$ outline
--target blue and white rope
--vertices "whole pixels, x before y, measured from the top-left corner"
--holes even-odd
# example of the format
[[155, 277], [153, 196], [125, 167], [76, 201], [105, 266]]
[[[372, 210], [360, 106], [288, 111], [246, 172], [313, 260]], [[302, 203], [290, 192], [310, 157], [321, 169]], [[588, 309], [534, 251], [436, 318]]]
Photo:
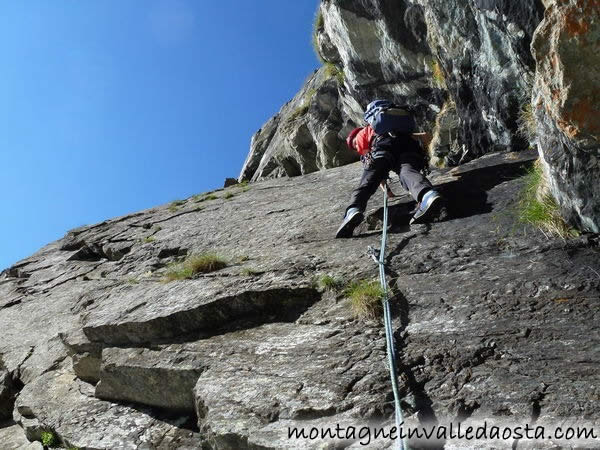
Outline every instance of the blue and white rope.
[[[397, 375], [396, 356], [393, 334], [393, 329], [385, 271], [385, 252], [387, 240], [388, 216], [388, 207], [387, 186], [384, 193], [383, 229], [381, 247], [379, 254], [379, 259], [377, 260], [375, 254], [371, 253], [374, 260], [378, 263], [380, 280], [382, 291], [382, 299], [387, 347], [387, 355], [394, 398], [395, 408], [395, 422], [398, 434], [399, 435], [403, 422], [403, 418], [399, 395]], [[397, 442], [397, 449], [404, 450], [407, 448], [403, 439], [399, 436]]]

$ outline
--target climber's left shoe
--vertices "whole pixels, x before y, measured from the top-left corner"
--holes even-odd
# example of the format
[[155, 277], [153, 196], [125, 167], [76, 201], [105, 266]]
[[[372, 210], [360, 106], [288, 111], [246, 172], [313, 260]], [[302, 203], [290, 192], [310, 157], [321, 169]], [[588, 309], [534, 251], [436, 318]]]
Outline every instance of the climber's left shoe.
[[445, 199], [435, 190], [431, 189], [423, 195], [423, 197], [413, 217], [410, 221], [410, 224], [415, 224], [431, 222], [437, 220], [439, 220], [441, 215], [445, 215]]
[[336, 233], [336, 238], [347, 238], [352, 237], [353, 232], [356, 227], [361, 223], [364, 217], [363, 213], [357, 208], [352, 207], [347, 210], [344, 220], [338, 229]]

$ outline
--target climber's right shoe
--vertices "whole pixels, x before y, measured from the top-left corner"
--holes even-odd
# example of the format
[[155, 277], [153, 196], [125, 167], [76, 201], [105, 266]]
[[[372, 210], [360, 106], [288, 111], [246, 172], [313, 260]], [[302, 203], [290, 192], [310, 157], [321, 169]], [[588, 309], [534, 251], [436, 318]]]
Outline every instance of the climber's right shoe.
[[352, 237], [354, 229], [361, 223], [364, 218], [363, 213], [357, 208], [354, 207], [347, 210], [344, 220], [338, 229], [335, 238], [347, 238]]
[[439, 219], [441, 214], [445, 208], [445, 202], [443, 197], [435, 190], [431, 189], [425, 193], [412, 219], [410, 220], [410, 224], [415, 224], [431, 222], [437, 219]]

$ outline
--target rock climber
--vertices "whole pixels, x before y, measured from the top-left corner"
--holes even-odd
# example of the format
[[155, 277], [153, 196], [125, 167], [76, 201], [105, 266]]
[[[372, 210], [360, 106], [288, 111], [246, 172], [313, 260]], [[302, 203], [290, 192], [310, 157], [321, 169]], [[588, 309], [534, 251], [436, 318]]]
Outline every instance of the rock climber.
[[346, 142], [349, 148], [358, 152], [361, 156], [364, 168], [359, 185], [352, 193], [350, 203], [346, 210], [344, 219], [336, 234], [336, 238], [346, 238], [351, 237], [355, 228], [362, 222], [368, 201], [380, 184], [382, 189], [387, 189], [388, 196], [394, 197], [386, 182], [390, 171], [396, 172], [399, 176], [401, 184], [418, 203], [417, 210], [409, 223], [413, 224], [430, 222], [438, 218], [445, 202], [443, 197], [433, 187], [431, 182], [420, 172], [426, 165], [419, 142], [415, 139], [426, 139], [425, 133], [388, 133], [384, 135], [377, 135], [371, 125], [353, 129], [348, 136]]

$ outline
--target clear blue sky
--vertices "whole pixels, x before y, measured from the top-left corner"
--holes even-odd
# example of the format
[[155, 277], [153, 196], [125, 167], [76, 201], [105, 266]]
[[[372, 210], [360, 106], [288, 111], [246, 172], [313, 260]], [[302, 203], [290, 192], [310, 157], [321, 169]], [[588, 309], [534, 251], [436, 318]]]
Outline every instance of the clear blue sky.
[[31, 0], [1, 2], [0, 52], [2, 56], [0, 90], [0, 188], [3, 214], [0, 223], [0, 270], [35, 252], [42, 246], [63, 236], [68, 230], [221, 187], [225, 177], [237, 177], [248, 152], [251, 135], [299, 90], [305, 78], [319, 66], [310, 44], [313, 20], [318, 0], [252, 0]]

